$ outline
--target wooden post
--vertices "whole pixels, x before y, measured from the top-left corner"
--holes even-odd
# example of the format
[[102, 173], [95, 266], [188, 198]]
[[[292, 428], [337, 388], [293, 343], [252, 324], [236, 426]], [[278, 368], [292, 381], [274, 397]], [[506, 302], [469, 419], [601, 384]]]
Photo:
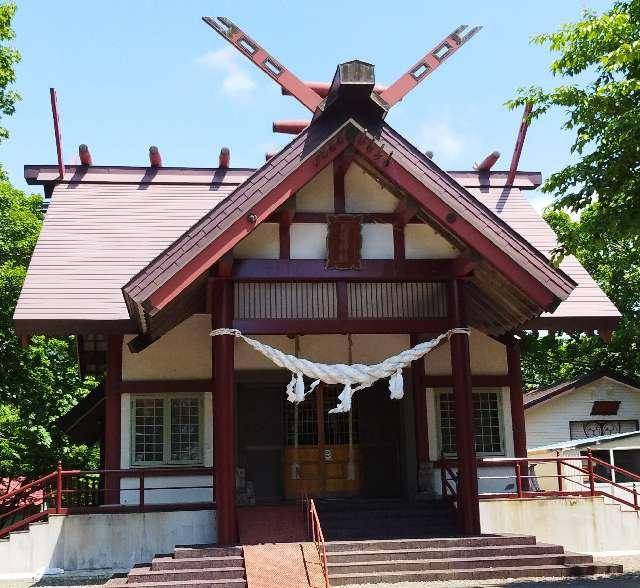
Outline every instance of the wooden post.
[[[413, 395], [415, 420], [415, 434], [417, 469], [417, 487], [419, 493], [432, 491], [433, 480], [429, 478], [430, 473], [429, 468], [429, 448], [426, 399], [425, 374], [425, 370], [424, 357], [411, 363], [411, 379]], [[419, 343], [419, 338], [415, 335], [411, 335], [410, 344], [412, 348]]]
[[[235, 498], [236, 467], [235, 402], [234, 363], [234, 337], [230, 335], [214, 336], [212, 345], [213, 357], [212, 361], [214, 386], [213, 395], [215, 473], [215, 487], [218, 543], [224, 545], [237, 543], [237, 531]], [[212, 282], [212, 327], [217, 328], [232, 327], [234, 314], [234, 289], [232, 281], [221, 279]]]
[[556, 465], [556, 469], [558, 480], [558, 491], [561, 492], [563, 491], [563, 481], [562, 462], [560, 459], [560, 452], [556, 450], [556, 459], [557, 457]]
[[507, 342], [506, 349], [509, 381], [511, 414], [515, 458], [527, 458], [527, 447], [523, 395], [521, 367], [520, 348], [519, 340], [510, 335]]
[[588, 449], [587, 454], [588, 468], [588, 472], [590, 492], [590, 496], [595, 496], [595, 480], [593, 464], [593, 460], [592, 453], [591, 449]]
[[[475, 436], [473, 426], [473, 411], [469, 340], [467, 334], [453, 334], [450, 339], [453, 391], [455, 406], [456, 432], [456, 444], [458, 468], [457, 494], [458, 500], [458, 518], [461, 529], [468, 534], [480, 534], [480, 524], [477, 471], [475, 448]], [[465, 326], [463, 294], [463, 282], [455, 280], [450, 283], [450, 310], [456, 326]]]
[[62, 469], [62, 462], [58, 461], [56, 472], [56, 514], [60, 514], [62, 509], [62, 494], [63, 490]]
[[[107, 363], [105, 383], [105, 445], [104, 450], [106, 470], [119, 470], [121, 465], [121, 393], [122, 371], [122, 349], [123, 339], [122, 335], [110, 335], [107, 339]], [[115, 473], [108, 473], [104, 475], [105, 499], [105, 504], [120, 504], [120, 476]]]
[[520, 498], [524, 497], [523, 496], [523, 490], [521, 470], [521, 466], [519, 462], [518, 461], [515, 465], [516, 482], [517, 496]]

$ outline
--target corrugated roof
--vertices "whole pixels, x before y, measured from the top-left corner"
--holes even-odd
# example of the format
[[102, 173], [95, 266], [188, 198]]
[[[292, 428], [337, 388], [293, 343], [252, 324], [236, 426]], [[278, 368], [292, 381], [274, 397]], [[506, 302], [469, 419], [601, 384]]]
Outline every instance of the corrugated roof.
[[[167, 176], [162, 177], [162, 184], [142, 180], [146, 172], [140, 169], [112, 175], [105, 169], [92, 170], [90, 182], [58, 183], [53, 190], [51, 200], [15, 312], [16, 326], [23, 333], [41, 332], [37, 326], [44, 318], [49, 324], [48, 333], [69, 333], [69, 326], [88, 323], [100, 333], [125, 329], [135, 333], [121, 290], [122, 286], [208, 211], [227, 196], [250, 173], [234, 170], [225, 177], [216, 170], [201, 170], [191, 178], [195, 183], [165, 183]], [[73, 178], [78, 174], [71, 168], [68, 177]], [[100, 183], [94, 182], [99, 176], [104, 180]]]

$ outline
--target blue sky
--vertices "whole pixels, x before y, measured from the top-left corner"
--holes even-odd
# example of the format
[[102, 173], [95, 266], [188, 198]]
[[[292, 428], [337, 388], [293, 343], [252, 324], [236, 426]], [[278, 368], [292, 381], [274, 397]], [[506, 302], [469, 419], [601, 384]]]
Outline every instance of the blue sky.
[[[15, 44], [24, 57], [17, 69], [17, 89], [24, 95], [15, 115], [6, 121], [12, 137], [0, 146], [0, 158], [15, 185], [24, 189], [23, 164], [56, 163], [48, 90], [52, 86], [57, 88], [66, 162], [77, 161], [77, 144], [88, 143], [96, 165], [147, 165], [149, 145], [159, 145], [165, 165], [215, 166], [221, 146], [229, 146], [233, 166], [260, 166], [265, 151], [283, 146], [291, 137], [271, 133], [273, 119], [306, 118], [309, 113], [292, 98], [282, 97], [276, 84], [233, 49], [199, 18], [204, 15], [229, 17], [303, 80], [330, 80], [338, 63], [356, 57], [376, 64], [376, 81], [388, 85], [407, 70], [416, 60], [459, 24], [482, 24], [484, 29], [390, 112], [387, 121], [423, 149], [434, 149], [436, 162], [446, 169], [467, 169], [492, 150], [499, 149], [503, 155], [496, 168], [508, 168], [521, 114], [507, 111], [503, 104], [519, 86], [557, 84], [547, 70], [551, 57], [547, 49], [529, 44], [531, 35], [555, 30], [561, 23], [578, 19], [581, 9], [606, 10], [612, 2], [600, 0], [474, 1], [437, 2], [358, 0], [317, 3], [280, 0], [271, 2], [123, 0], [100, 2], [61, 0], [42, 2], [18, 0]], [[569, 162], [570, 135], [562, 130], [563, 113], [557, 113], [531, 125], [519, 169], [542, 171], [545, 176]], [[548, 198], [532, 195], [539, 208]]]

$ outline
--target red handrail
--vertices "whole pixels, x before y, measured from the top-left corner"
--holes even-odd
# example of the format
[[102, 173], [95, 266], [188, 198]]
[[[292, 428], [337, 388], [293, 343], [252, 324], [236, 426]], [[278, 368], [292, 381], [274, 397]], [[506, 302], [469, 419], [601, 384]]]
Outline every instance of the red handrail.
[[316, 507], [313, 498], [307, 498], [308, 506], [308, 527], [310, 531], [311, 538], [317, 549], [323, 572], [325, 583], [325, 588], [330, 588], [327, 559], [326, 548], [324, 537]]
[[[62, 515], [70, 513], [69, 503], [75, 501], [70, 507], [84, 512], [98, 506], [100, 494], [106, 495], [111, 492], [129, 492], [137, 490], [139, 497], [139, 505], [115, 505], [143, 512], [145, 509], [145, 491], [162, 490], [208, 489], [214, 487], [213, 480], [211, 485], [171, 486], [150, 486], [145, 483], [145, 478], [151, 476], [174, 476], [200, 474], [205, 476], [214, 475], [214, 468], [200, 467], [183, 467], [89, 470], [62, 470], [62, 464], [58, 463], [56, 470], [40, 478], [0, 496], [0, 539], [14, 531], [24, 528], [34, 521], [43, 519], [52, 513]], [[139, 488], [120, 489], [120, 478], [139, 478]], [[116, 483], [117, 487], [100, 486], [98, 482], [100, 475], [113, 474], [112, 482]], [[64, 478], [81, 478], [75, 482], [75, 487], [65, 487]]]
[[[558, 454], [554, 457], [500, 458], [484, 458], [478, 461], [484, 465], [502, 465], [514, 467], [514, 476], [479, 476], [479, 480], [484, 479], [506, 479], [515, 477], [516, 493], [481, 493], [479, 498], [515, 498], [549, 496], [573, 496], [577, 495], [588, 496], [604, 496], [636, 510], [640, 510], [636, 481], [640, 483], [640, 475], [611, 464], [601, 459], [594, 457], [590, 448], [585, 455], [570, 457], [562, 457]], [[528, 481], [544, 478], [557, 478], [558, 491], [524, 489], [523, 481]], [[523, 465], [529, 473], [529, 466], [544, 463], [556, 463], [556, 471], [554, 475], [539, 475], [522, 474]], [[609, 471], [623, 475], [634, 483], [632, 488], [625, 486], [602, 475], [596, 471], [596, 465]], [[609, 486], [631, 495], [628, 500], [605, 489], [595, 487], [598, 482]], [[579, 473], [587, 478], [586, 483], [584, 479], [580, 480], [563, 473], [563, 466]], [[564, 485], [565, 479], [586, 490], [567, 490]]]

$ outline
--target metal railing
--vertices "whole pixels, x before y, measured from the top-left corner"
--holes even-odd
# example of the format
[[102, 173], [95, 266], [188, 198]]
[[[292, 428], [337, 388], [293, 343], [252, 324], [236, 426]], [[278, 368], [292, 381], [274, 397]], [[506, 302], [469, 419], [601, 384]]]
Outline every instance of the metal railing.
[[325, 584], [325, 588], [330, 588], [325, 541], [314, 499], [304, 495], [303, 502], [306, 506], [306, 524], [308, 536], [313, 542], [317, 550], [319, 559], [323, 574]]
[[[211, 507], [213, 500], [184, 502], [155, 500], [150, 504], [147, 499], [147, 494], [155, 492], [198, 490], [214, 490], [213, 468], [194, 467], [190, 468], [148, 468], [105, 470], [64, 470], [60, 462], [55, 471], [0, 496], [0, 538], [23, 528], [52, 514], [61, 515], [97, 512], [144, 512], [151, 510], [176, 510], [200, 506]], [[156, 477], [171, 477], [188, 476], [211, 477], [211, 483], [183, 485], [149, 485], [147, 478]], [[137, 485], [131, 488], [121, 487], [121, 479], [137, 480]], [[123, 496], [136, 496], [138, 503], [120, 503]]]
[[[516, 498], [562, 496], [603, 496], [636, 510], [640, 510], [637, 486], [640, 481], [640, 475], [611, 464], [594, 456], [589, 449], [584, 456], [564, 457], [559, 455], [555, 457], [505, 458], [482, 458], [479, 465], [512, 466], [514, 471], [512, 475], [478, 475], [478, 480], [514, 480], [514, 492], [484, 492], [480, 494], [480, 499], [503, 498]], [[625, 485], [613, 480], [613, 472], [630, 481], [631, 486]], [[549, 472], [541, 473], [535, 472], [535, 466], [549, 466]], [[547, 480], [552, 480], [551, 484], [545, 484]]]
[[456, 473], [452, 468], [449, 462], [442, 456], [440, 462], [440, 466], [442, 497], [446, 500], [448, 500], [453, 503], [457, 498], [457, 486], [458, 478]]

